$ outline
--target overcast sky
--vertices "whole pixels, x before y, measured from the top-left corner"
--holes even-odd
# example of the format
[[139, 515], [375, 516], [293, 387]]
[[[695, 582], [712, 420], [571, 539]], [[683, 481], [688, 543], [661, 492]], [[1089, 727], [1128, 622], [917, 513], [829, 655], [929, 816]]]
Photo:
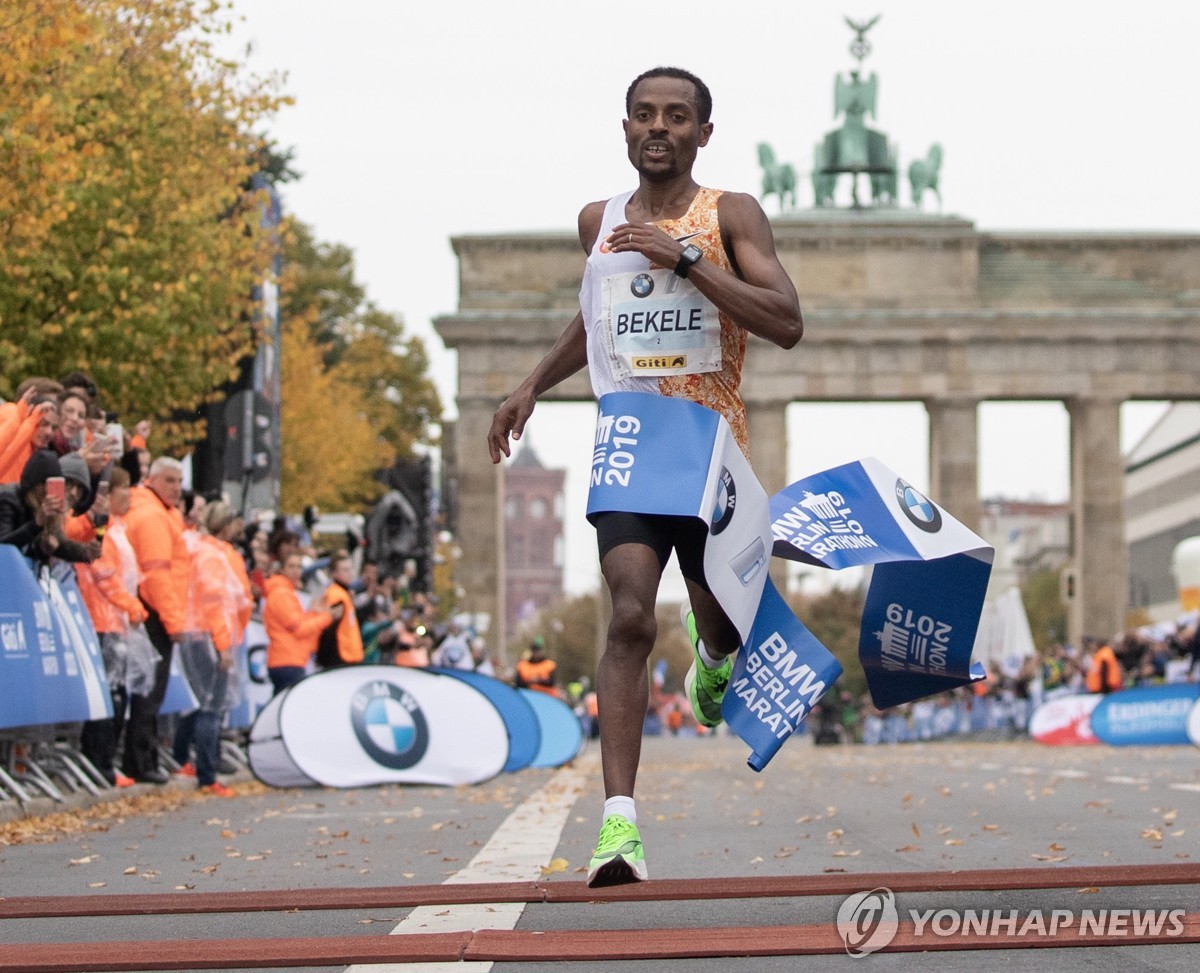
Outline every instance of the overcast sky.
[[[285, 207], [325, 239], [354, 249], [358, 272], [377, 305], [403, 314], [411, 331], [428, 339], [444, 399], [453, 410], [455, 357], [444, 350], [428, 322], [457, 308], [457, 267], [448, 239], [456, 234], [573, 227], [580, 206], [634, 186], [621, 136], [624, 91], [632, 77], [656, 63], [684, 66], [704, 78], [714, 93], [714, 135], [695, 172], [702, 184], [757, 193], [761, 181], [754, 145], [767, 140], [779, 158], [807, 171], [815, 142], [832, 127], [834, 76], [854, 65], [843, 15], [864, 21], [881, 12], [865, 67], [879, 75], [877, 126], [897, 144], [902, 170], [937, 140], [944, 148], [941, 187], [945, 212], [972, 219], [980, 229], [1135, 229], [1200, 231], [1200, 195], [1194, 179], [1200, 144], [1192, 103], [1199, 86], [1200, 2], [1152, 0], [1117, 7], [1067, 0], [978, 4], [936, 0], [880, 0], [839, 5], [825, 0], [562, 3], [368, 0], [233, 0], [238, 45], [254, 44], [247, 63], [258, 73], [283, 72], [296, 104], [280, 113], [270, 131], [283, 146], [293, 146], [303, 179], [285, 189]], [[1066, 416], [1059, 404], [995, 404], [981, 407], [981, 491], [986, 495], [1057, 500], [1067, 497]], [[837, 417], [837, 434], [806, 437], [805, 453], [788, 452], [792, 477], [872, 454], [918, 485], [929, 483], [924, 409], [915, 405], [792, 406], [791, 421], [809, 430]], [[530, 426], [531, 440], [547, 465], [568, 466], [568, 589], [581, 592], [596, 585], [594, 539], [582, 515], [589, 446], [559, 432], [587, 407], [541, 407]], [[1128, 447], [1162, 407], [1126, 408], [1123, 441]], [[812, 204], [804, 177], [801, 205]]]

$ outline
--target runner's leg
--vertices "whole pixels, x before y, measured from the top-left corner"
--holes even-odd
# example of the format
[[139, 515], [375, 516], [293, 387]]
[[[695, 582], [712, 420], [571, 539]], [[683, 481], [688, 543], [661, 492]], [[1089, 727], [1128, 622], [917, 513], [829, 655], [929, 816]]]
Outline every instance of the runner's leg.
[[602, 764], [606, 797], [633, 796], [641, 748], [642, 732], [649, 692], [647, 661], [656, 639], [655, 602], [662, 570], [657, 554], [647, 545], [626, 542], [613, 548], [602, 559], [601, 568], [613, 601], [613, 617], [609, 627], [606, 649], [597, 669], [597, 684]]

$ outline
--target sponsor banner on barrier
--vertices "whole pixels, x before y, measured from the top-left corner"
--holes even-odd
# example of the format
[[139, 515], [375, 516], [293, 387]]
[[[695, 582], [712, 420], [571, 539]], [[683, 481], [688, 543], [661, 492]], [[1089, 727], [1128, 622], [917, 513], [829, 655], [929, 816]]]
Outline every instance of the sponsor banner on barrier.
[[499, 680], [475, 671], [449, 668], [431, 668], [427, 671], [464, 681], [484, 694], [496, 708], [503, 719], [509, 740], [509, 756], [503, 768], [504, 772], [512, 772], [531, 765], [537, 758], [542, 745], [543, 731], [538, 714], [522, 692]]
[[1091, 713], [1104, 697], [1098, 694], [1076, 694], [1056, 698], [1045, 701], [1034, 710], [1029, 720], [1029, 735], [1037, 742], [1048, 745], [1092, 745], [1100, 743], [1091, 727]]
[[287, 691], [271, 699], [259, 712], [249, 734], [247, 754], [251, 770], [260, 781], [269, 786], [282, 788], [295, 787], [316, 787], [317, 783], [299, 770], [291, 759], [283, 742], [279, 722], [280, 707]]
[[60, 570], [43, 579], [43, 586], [60, 623], [59, 630], [65, 645], [69, 647], [64, 657], [69, 671], [73, 660], [85, 690], [89, 715], [88, 719], [103, 719], [113, 716], [111, 694], [108, 688], [107, 676], [96, 633], [78, 588], [74, 570], [64, 563]]
[[970, 662], [991, 568], [993, 550], [989, 545], [901, 477], [872, 457], [803, 478], [773, 496], [770, 505], [775, 554], [788, 559], [831, 568], [874, 566], [860, 629], [859, 651], [874, 704], [883, 709], [985, 679], [983, 666]]
[[1123, 689], [1103, 697], [1091, 713], [1091, 727], [1099, 741], [1113, 745], [1165, 745], [1190, 743], [1188, 724], [1190, 715], [1200, 697], [1200, 684], [1171, 684]]
[[[102, 662], [90, 622], [81, 630], [69, 597], [59, 583], [44, 575], [46, 590], [39, 585], [30, 566], [14, 546], [0, 545], [0, 728], [84, 721], [113, 715]], [[68, 590], [73, 590], [73, 580], [67, 579]]]
[[801, 724], [812, 707], [842, 673], [841, 665], [792, 613], [768, 578], [765, 585], [758, 614], [748, 639], [737, 656], [722, 705], [722, 716], [733, 731], [752, 748], [748, 763], [754, 770], [761, 771], [786, 740]]
[[1200, 746], [1200, 701], [1196, 701], [1188, 715], [1186, 730], [1188, 737], [1193, 744]]
[[529, 766], [535, 767], [556, 767], [572, 759], [583, 749], [585, 740], [579, 719], [565, 702], [549, 694], [526, 688], [519, 688], [518, 693], [529, 703], [536, 715], [540, 729], [540, 743], [538, 751]]
[[502, 717], [486, 696], [462, 681], [416, 669], [391, 666], [351, 666], [310, 675], [283, 694], [279, 715], [280, 738], [292, 763], [303, 774], [327, 787], [355, 787], [387, 783], [466, 784], [487, 780], [501, 771], [508, 759], [509, 745]]
[[272, 700], [273, 690], [267, 671], [267, 637], [265, 628], [259, 620], [253, 619], [247, 625], [242, 644], [234, 650], [234, 672], [239, 682], [237, 702], [225, 716], [225, 727], [234, 729], [247, 728], [253, 725], [259, 713]]

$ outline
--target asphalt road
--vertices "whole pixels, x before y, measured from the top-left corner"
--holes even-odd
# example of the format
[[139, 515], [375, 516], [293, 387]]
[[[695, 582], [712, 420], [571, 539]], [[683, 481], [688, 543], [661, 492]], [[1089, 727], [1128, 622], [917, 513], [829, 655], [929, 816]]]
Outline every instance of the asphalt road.
[[[1200, 754], [1194, 748], [1045, 748], [1029, 742], [947, 742], [886, 747], [813, 747], [807, 739], [793, 739], [761, 775], [745, 767], [745, 746], [735, 739], [647, 738], [636, 799], [652, 879], [753, 877], [993, 868], [1045, 868], [1200, 861]], [[597, 749], [562, 770], [527, 770], [470, 788], [386, 787], [354, 791], [274, 791], [244, 782], [233, 800], [192, 797], [169, 811], [148, 807], [52, 842], [0, 846], [0, 896], [345, 888], [483, 881], [581, 881], [596, 836], [602, 800]], [[372, 936], [490, 926], [531, 930], [616, 930], [691, 927], [707, 942], [724, 926], [831, 924], [845, 896], [652, 902], [562, 903], [84, 919], [5, 919], [0, 922], [3, 943], [92, 942], [101, 956], [106, 942], [141, 939], [196, 940], [197, 956], [210, 938]], [[1200, 962], [1200, 947], [1168, 944], [1164, 945], [872, 955], [860, 961], [879, 971], [930, 965], [940, 969], [1191, 970]], [[932, 909], [1200, 909], [1200, 885], [993, 892], [900, 893], [900, 915]], [[848, 961], [845, 955], [604, 963], [458, 964], [446, 969], [662, 971], [823, 970]], [[355, 966], [354, 973], [419, 967]]]

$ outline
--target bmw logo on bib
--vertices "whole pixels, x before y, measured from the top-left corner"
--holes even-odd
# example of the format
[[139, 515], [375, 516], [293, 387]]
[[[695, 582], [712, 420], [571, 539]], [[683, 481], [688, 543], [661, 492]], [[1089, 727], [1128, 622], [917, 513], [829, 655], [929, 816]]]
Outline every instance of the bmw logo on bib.
[[648, 274], [642, 274], [635, 276], [631, 282], [630, 287], [631, 293], [638, 298], [646, 298], [653, 292], [655, 284], [653, 278]]
[[424, 756], [428, 743], [428, 728], [423, 712], [412, 695], [399, 687], [385, 681], [375, 681], [365, 685], [355, 693], [351, 701], [351, 716], [356, 736], [367, 754], [381, 765], [395, 769], [404, 769], [412, 766]]
[[939, 531], [942, 525], [941, 513], [935, 505], [919, 491], [902, 479], [898, 479], [895, 488], [896, 496], [901, 508], [910, 522], [922, 530], [931, 533]]

